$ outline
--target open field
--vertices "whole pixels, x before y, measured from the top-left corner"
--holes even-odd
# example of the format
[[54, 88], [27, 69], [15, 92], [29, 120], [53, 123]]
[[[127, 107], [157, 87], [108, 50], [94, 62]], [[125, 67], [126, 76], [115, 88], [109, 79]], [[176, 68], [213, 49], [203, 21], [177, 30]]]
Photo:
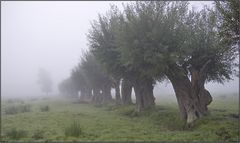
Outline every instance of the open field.
[[203, 141], [213, 142], [226, 141], [238, 141], [238, 132], [239, 128], [238, 117], [238, 96], [230, 95], [224, 96], [214, 97], [214, 101], [209, 108], [211, 113], [208, 117], [205, 117], [195, 122], [193, 127], [190, 129], [185, 128], [180, 119], [177, 105], [175, 101], [159, 97], [156, 108], [139, 114], [134, 111], [135, 105], [124, 107], [112, 105], [97, 107], [93, 105], [76, 103], [76, 99], [54, 98], [43, 98], [41, 97], [37, 98], [13, 100], [5, 99], [2, 102], [2, 140], [7, 141], [36, 141], [34, 140], [43, 141], [179, 141], [183, 142], [196, 141], [202, 142]]

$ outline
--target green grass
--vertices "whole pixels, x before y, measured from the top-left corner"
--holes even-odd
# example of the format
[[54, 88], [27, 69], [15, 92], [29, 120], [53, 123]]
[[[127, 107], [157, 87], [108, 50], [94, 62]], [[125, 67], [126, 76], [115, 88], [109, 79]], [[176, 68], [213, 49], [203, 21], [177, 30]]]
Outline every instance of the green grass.
[[[74, 103], [72, 99], [53, 98], [46, 100], [42, 99], [34, 100], [24, 100], [24, 104], [32, 106], [31, 107], [31, 112], [23, 112], [15, 114], [8, 114], [2, 112], [2, 140], [9, 141], [83, 141], [167, 141], [190, 142], [196, 141], [201, 142], [238, 141], [238, 120], [236, 116], [238, 113], [238, 96], [229, 96], [224, 99], [216, 97], [209, 108], [211, 113], [210, 115], [199, 120], [194, 123], [194, 127], [190, 129], [186, 129], [183, 123], [180, 119], [179, 114], [178, 107], [175, 101], [160, 98], [157, 101], [157, 106], [154, 108], [139, 114], [135, 112], [135, 105], [126, 106], [126, 107], [111, 105], [96, 107], [94, 105]], [[11, 103], [4, 101], [2, 103], [2, 111], [5, 111], [9, 106], [18, 106], [23, 104], [19, 102], [15, 103]], [[47, 112], [41, 112], [40, 108], [48, 106], [51, 110]], [[19, 137], [14, 137], [15, 131], [25, 132]], [[14, 133], [9, 133], [12, 129]]]

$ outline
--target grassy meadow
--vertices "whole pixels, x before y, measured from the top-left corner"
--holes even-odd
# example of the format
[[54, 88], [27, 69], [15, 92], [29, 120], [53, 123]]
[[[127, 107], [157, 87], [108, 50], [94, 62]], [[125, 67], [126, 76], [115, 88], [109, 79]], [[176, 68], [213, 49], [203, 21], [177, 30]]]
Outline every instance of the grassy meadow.
[[213, 97], [213, 101], [209, 108], [211, 114], [195, 122], [192, 128], [186, 128], [180, 118], [176, 100], [171, 100], [167, 98], [161, 98], [161, 95], [156, 101], [157, 105], [156, 108], [144, 112], [140, 114], [135, 112], [135, 106], [133, 105], [124, 107], [115, 105], [99, 106], [89, 105], [91, 104], [78, 103], [76, 99], [71, 99], [51, 97], [46, 97], [19, 99], [3, 99], [1, 104], [2, 122], [1, 130], [3, 141], [57, 141], [155, 141], [198, 142], [221, 142], [237, 142], [238, 140], [239, 129], [238, 102], [238, 95], [226, 95], [224, 96]]

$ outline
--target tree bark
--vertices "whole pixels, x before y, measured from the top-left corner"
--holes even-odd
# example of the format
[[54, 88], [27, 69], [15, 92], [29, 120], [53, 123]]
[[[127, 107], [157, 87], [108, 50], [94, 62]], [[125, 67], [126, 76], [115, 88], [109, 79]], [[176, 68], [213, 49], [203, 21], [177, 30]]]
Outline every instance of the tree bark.
[[92, 89], [88, 88], [83, 88], [81, 91], [81, 95], [79, 99], [80, 102], [85, 102], [89, 103], [91, 101], [92, 95]]
[[153, 95], [153, 80], [151, 79], [146, 79], [148, 80], [139, 81], [139, 80], [134, 82], [134, 88], [136, 99], [137, 111], [140, 112], [144, 110], [154, 106], [155, 104], [155, 99]]
[[79, 100], [80, 102], [84, 101], [85, 95], [86, 97], [86, 92], [84, 88], [81, 89], [81, 94]]
[[203, 73], [200, 69], [200, 71], [193, 68], [191, 70], [191, 82], [193, 89], [195, 93], [199, 99], [200, 105], [200, 109], [201, 109], [203, 114], [206, 115], [209, 113], [208, 110], [207, 106], [212, 102], [212, 97], [208, 90], [206, 90], [204, 85], [205, 83], [206, 78], [206, 74], [205, 72]]
[[132, 104], [131, 94], [132, 92], [132, 84], [129, 80], [125, 78], [125, 79], [122, 80], [121, 92], [122, 94], [122, 103], [125, 105]]
[[191, 83], [185, 71], [176, 65], [175, 65], [172, 67], [166, 73], [166, 74], [168, 78], [171, 82], [173, 86], [176, 96], [180, 111], [181, 116], [184, 121], [188, 124], [192, 123], [194, 121], [199, 118], [203, 116], [204, 113], [202, 112], [201, 107], [200, 100], [194, 91]]
[[112, 101], [111, 90], [111, 86], [109, 85], [105, 85], [103, 88], [102, 92], [102, 96], [103, 100], [102, 98], [102, 104], [106, 104]]
[[117, 82], [116, 80], [115, 87], [115, 91], [116, 103], [119, 104], [121, 103], [120, 90], [120, 86], [119, 88], [120, 84], [120, 80], [118, 80]]
[[95, 89], [94, 87], [93, 92], [92, 101], [91, 99], [92, 103], [99, 105], [100, 103], [101, 105], [101, 99], [100, 95], [101, 97], [100, 89], [96, 88]]

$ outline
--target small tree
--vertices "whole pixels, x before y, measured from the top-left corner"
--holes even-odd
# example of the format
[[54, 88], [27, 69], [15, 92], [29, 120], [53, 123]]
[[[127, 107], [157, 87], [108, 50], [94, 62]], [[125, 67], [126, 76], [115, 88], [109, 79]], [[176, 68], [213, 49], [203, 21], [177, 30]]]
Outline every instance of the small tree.
[[39, 80], [38, 78], [38, 84], [40, 85], [42, 92], [43, 92], [47, 93], [45, 94], [48, 95], [48, 93], [52, 91], [52, 82], [49, 72], [44, 69], [40, 68], [42, 69], [39, 69], [38, 76]]

